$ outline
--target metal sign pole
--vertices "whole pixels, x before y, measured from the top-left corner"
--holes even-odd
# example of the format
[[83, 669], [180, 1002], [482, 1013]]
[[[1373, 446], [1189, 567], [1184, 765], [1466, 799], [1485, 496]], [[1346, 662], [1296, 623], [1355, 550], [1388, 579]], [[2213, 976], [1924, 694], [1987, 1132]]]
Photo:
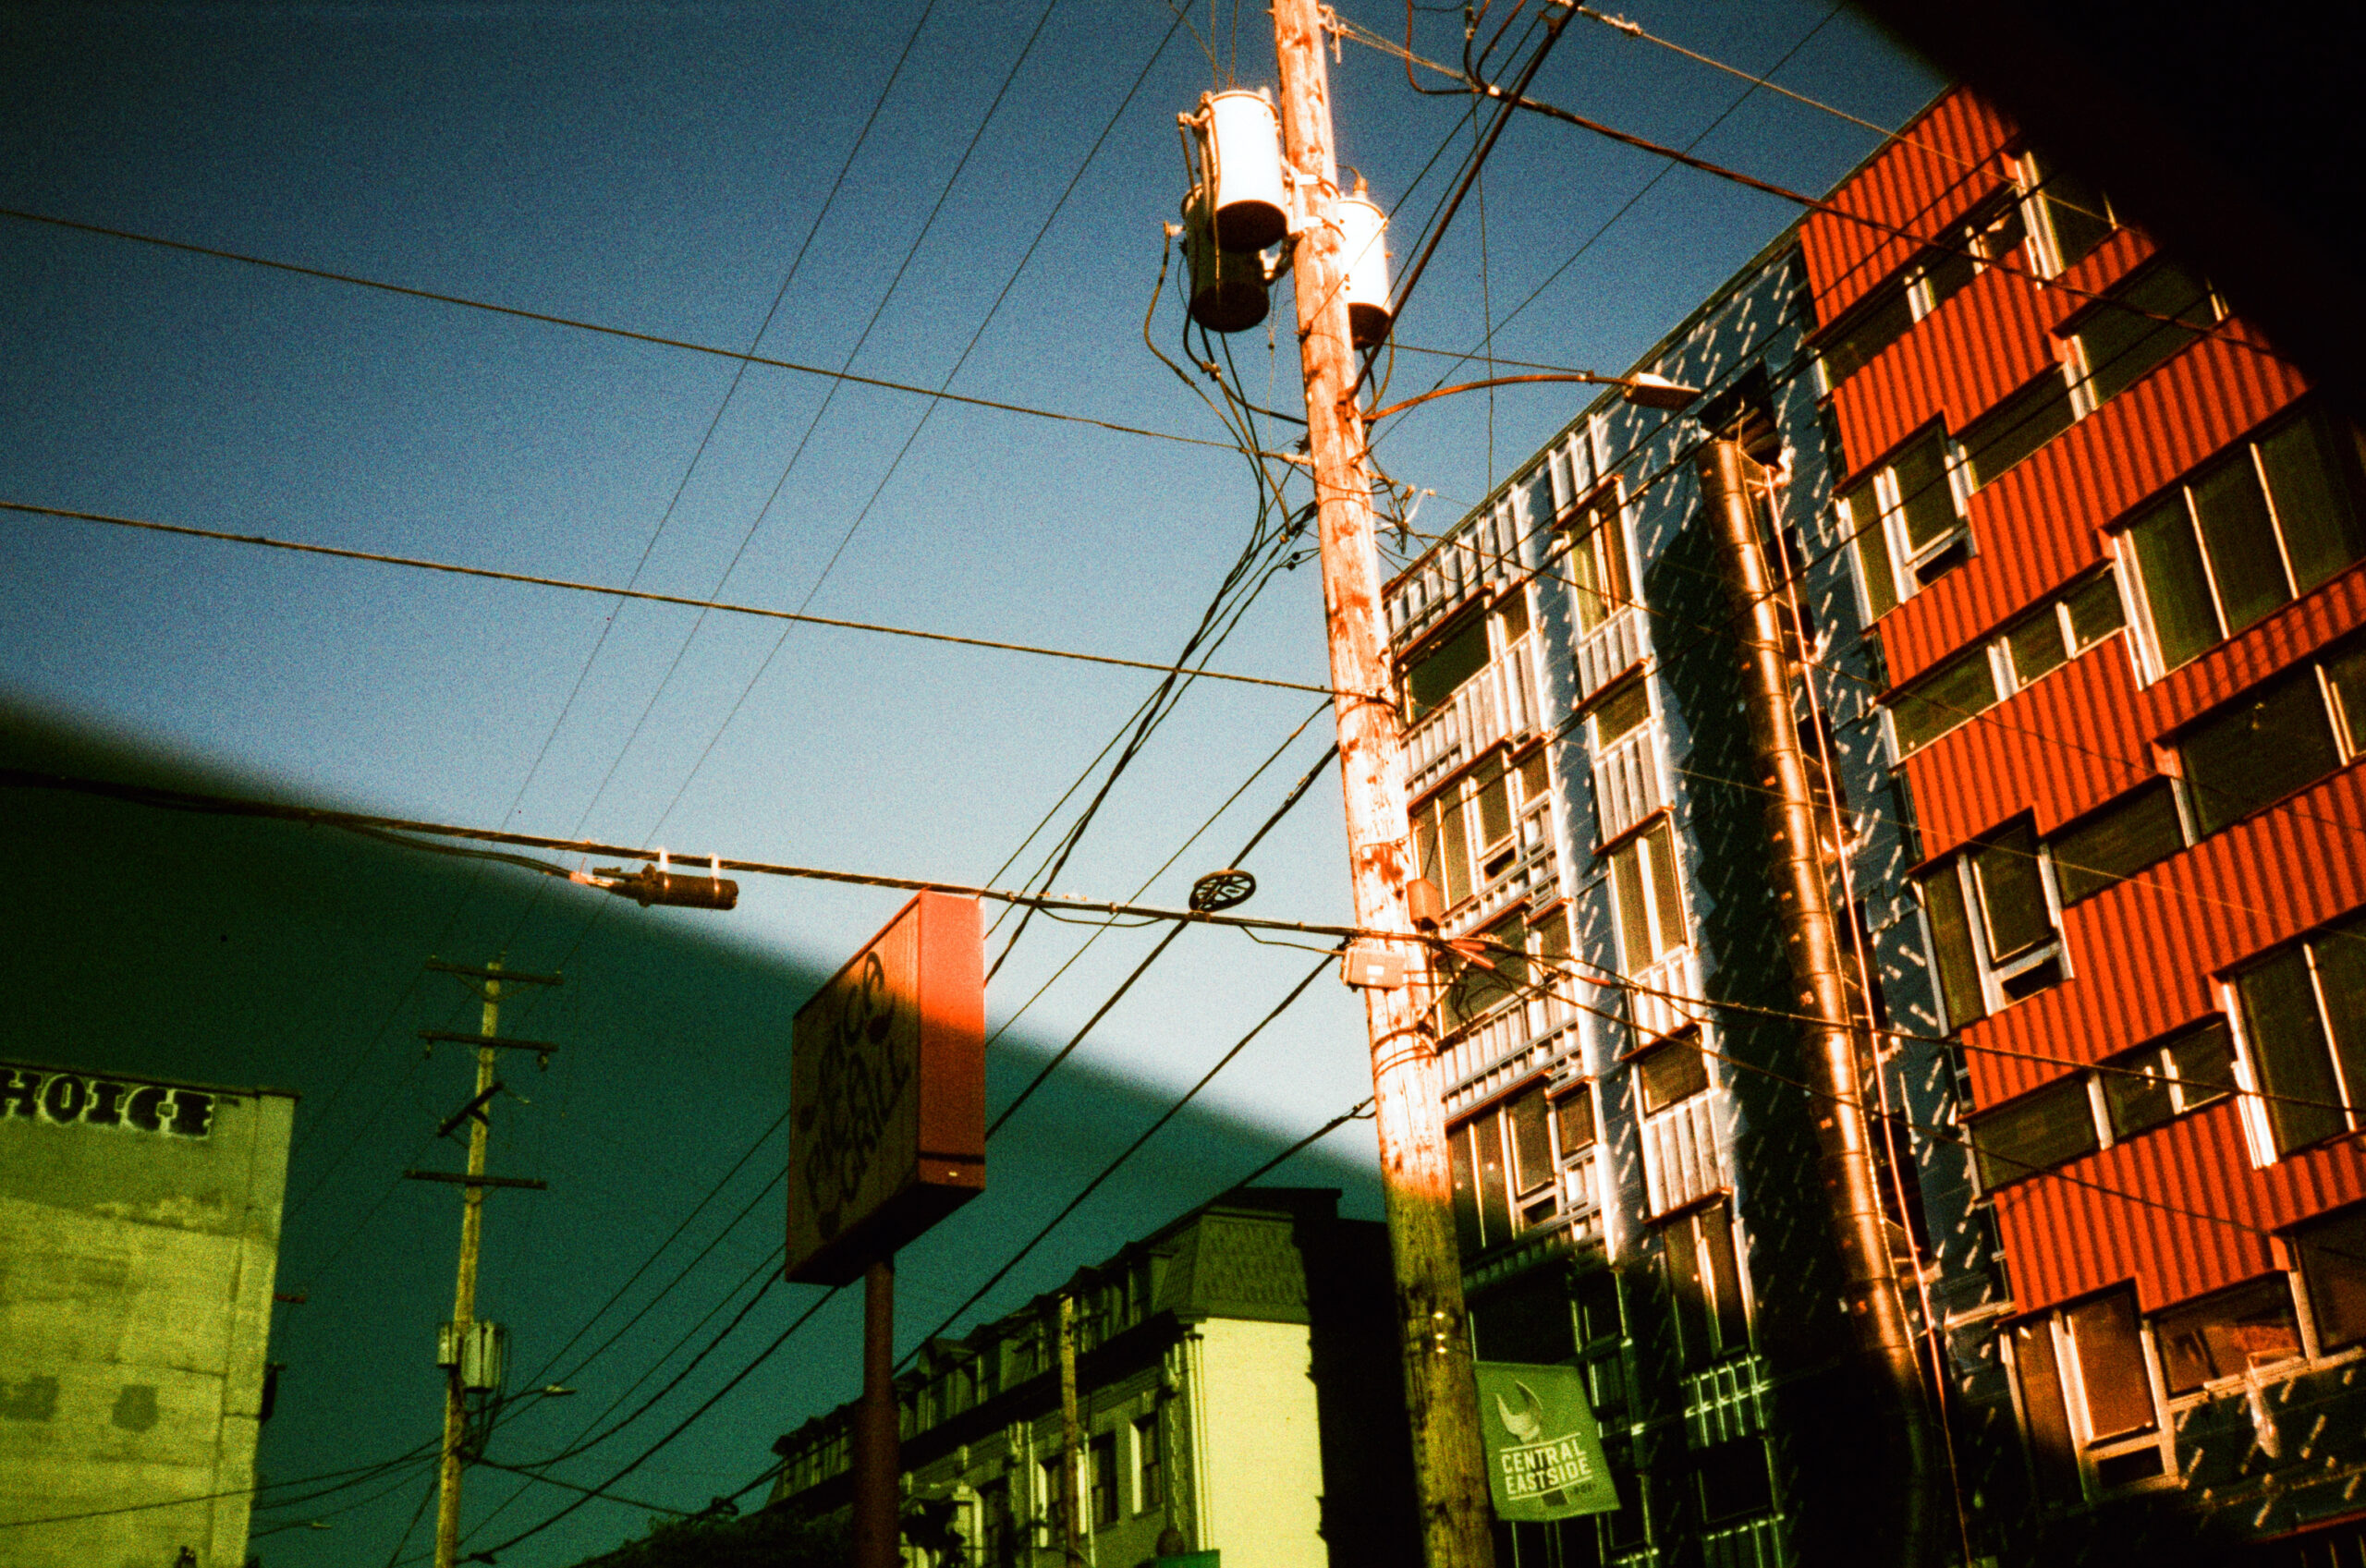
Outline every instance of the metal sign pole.
[[897, 1568], [900, 1555], [896, 1493], [900, 1461], [898, 1418], [894, 1383], [893, 1313], [894, 1269], [892, 1253], [868, 1265], [864, 1276], [863, 1387], [853, 1432], [851, 1533], [853, 1538], [853, 1568]]

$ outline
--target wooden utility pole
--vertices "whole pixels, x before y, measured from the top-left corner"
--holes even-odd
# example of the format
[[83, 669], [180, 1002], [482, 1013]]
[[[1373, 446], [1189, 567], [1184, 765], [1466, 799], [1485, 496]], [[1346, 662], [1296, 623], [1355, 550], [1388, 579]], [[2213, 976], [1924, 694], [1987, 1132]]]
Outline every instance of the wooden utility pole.
[[1843, 1272], [1843, 1304], [1860, 1356], [1869, 1366], [1897, 1435], [1906, 1485], [1896, 1491], [1896, 1538], [1869, 1519], [1880, 1560], [1909, 1566], [1933, 1561], [1936, 1466], [1919, 1357], [1909, 1329], [1875, 1173], [1852, 1016], [1808, 769], [1799, 739], [1782, 610], [1762, 546], [1749, 480], [1762, 471], [1734, 432], [1716, 432], [1698, 459], [1701, 480], [1727, 576], [1745, 609], [1745, 705], [1759, 778], [1764, 786], [1779, 920], [1793, 975], [1793, 1006], [1817, 1022], [1803, 1026], [1805, 1066], [1818, 1093], [1815, 1123], [1820, 1174]]
[[[492, 1178], [486, 1173], [491, 1103], [500, 1088], [494, 1075], [499, 1050], [520, 1046], [545, 1053], [555, 1048], [545, 1042], [506, 1041], [499, 1039], [499, 1015], [503, 983], [560, 984], [558, 976], [507, 975], [497, 958], [482, 970], [431, 961], [428, 967], [475, 979], [482, 1001], [473, 1098], [455, 1120], [468, 1120], [470, 1136], [466, 1174], [457, 1180], [464, 1189], [463, 1219], [451, 1331], [454, 1363], [447, 1367], [434, 1555], [435, 1568], [454, 1568], [459, 1538], [461, 1490], [468, 1418], [466, 1373], [474, 1319], [484, 1192], [493, 1185], [540, 1186], [541, 1183]], [[451, 1180], [450, 1176], [423, 1173], [405, 1173], [416, 1178]], [[432, 1038], [454, 1038], [431, 1030]]]
[[[1383, 638], [1372, 491], [1346, 296], [1343, 231], [1328, 219], [1338, 194], [1318, 0], [1274, 0], [1282, 147], [1299, 194], [1300, 225], [1289, 242], [1320, 546], [1355, 915], [1360, 927], [1405, 935], [1409, 957], [1413, 942], [1405, 888], [1414, 872], [1408, 835], [1402, 733]], [[1456, 1241], [1451, 1225], [1451, 1172], [1440, 1112], [1434, 1028], [1413, 987], [1364, 990], [1372, 1056], [1376, 1124], [1394, 1262], [1417, 1489], [1429, 1568], [1492, 1568], [1491, 1515]]]
[[1073, 1295], [1065, 1292], [1059, 1296], [1056, 1320], [1062, 1430], [1061, 1486], [1065, 1561], [1071, 1568], [1083, 1562], [1082, 1487], [1082, 1457], [1077, 1376], [1077, 1352]]

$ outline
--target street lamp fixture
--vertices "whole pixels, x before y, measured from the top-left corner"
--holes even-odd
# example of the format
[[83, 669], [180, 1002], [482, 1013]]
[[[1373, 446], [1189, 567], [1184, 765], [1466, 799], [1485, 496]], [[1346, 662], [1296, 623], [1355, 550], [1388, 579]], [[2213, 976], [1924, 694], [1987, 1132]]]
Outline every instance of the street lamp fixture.
[[1584, 372], [1539, 373], [1491, 378], [1436, 389], [1366, 413], [1365, 419], [1368, 424], [1433, 399], [1463, 392], [1502, 385], [1540, 383], [1571, 383], [1620, 387], [1623, 400], [1637, 407], [1671, 411], [1683, 409], [1702, 395], [1699, 388], [1685, 385], [1652, 372], [1642, 371], [1625, 377], [1611, 377]]

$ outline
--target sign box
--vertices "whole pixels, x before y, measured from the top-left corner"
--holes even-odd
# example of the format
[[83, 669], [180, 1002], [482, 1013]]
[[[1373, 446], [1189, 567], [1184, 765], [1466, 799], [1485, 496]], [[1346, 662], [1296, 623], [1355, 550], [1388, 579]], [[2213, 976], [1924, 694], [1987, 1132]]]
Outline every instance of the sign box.
[[983, 965], [981, 917], [977, 900], [924, 891], [916, 896], [796, 1015], [793, 1030], [787, 1278], [797, 1282], [847, 1284], [982, 1191], [984, 1184]]
[[1513, 1521], [1547, 1521], [1618, 1509], [1581, 1370], [1578, 1366], [1476, 1362], [1475, 1372], [1492, 1500], [1497, 1517]]

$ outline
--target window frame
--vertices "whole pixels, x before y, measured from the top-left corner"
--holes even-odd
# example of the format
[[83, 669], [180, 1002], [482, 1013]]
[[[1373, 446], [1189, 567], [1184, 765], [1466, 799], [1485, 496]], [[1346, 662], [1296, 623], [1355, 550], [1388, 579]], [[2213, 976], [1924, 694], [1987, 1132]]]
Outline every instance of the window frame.
[[[1892, 758], [1900, 763], [2120, 635], [2128, 633], [2135, 622], [2118, 563], [2114, 562], [2077, 577], [2040, 603], [1967, 648], [1938, 662], [1883, 700], [1880, 709]], [[1961, 716], [1910, 744], [1899, 725], [1899, 710], [1920, 699], [1921, 691], [1959, 669], [1985, 661], [1992, 699], [1977, 707], [1955, 710]], [[2012, 644], [2015, 638], [2049, 614], [2055, 623], [2063, 653], [2062, 660], [2026, 678], [2021, 675]], [[2116, 624], [2083, 639], [2073, 605], [2083, 596], [2107, 585], [2119, 617]]]
[[[1640, 602], [1640, 566], [1627, 514], [1628, 503], [1621, 479], [1615, 476], [1601, 481], [1562, 508], [1555, 517], [1555, 528], [1565, 551], [1561, 568], [1574, 610], [1574, 632], [1581, 638]], [[1579, 559], [1581, 551], [1600, 581], [1609, 583], [1607, 590], [1580, 581]]]
[[[1835, 488], [1833, 501], [1841, 535], [1852, 543], [1860, 609], [1869, 626], [1978, 554], [1969, 516], [1969, 496], [1959, 444], [1940, 418], [1919, 428], [1847, 485]], [[1909, 530], [1909, 503], [1923, 492], [1905, 493], [1897, 478], [1900, 462], [1927, 442], [1937, 443], [1939, 472], [1955, 521], [1924, 543], [1916, 546]], [[1887, 572], [1888, 592], [1878, 594], [1872, 574], [1878, 568]], [[1870, 498], [1872, 517], [1858, 517], [1861, 498]], [[1882, 559], [1877, 567], [1866, 545], [1877, 542]], [[1960, 549], [1961, 559], [1945, 566], [1938, 564]]]
[[[2016, 1336], [2034, 1331], [2045, 1335], [2051, 1393], [2058, 1404], [2076, 1469], [2076, 1486], [2081, 1499], [2181, 1485], [2174, 1451], [2176, 1423], [2169, 1410], [2151, 1317], [2139, 1311], [2132, 1284], [2123, 1282], [2007, 1323], [1996, 1338], [2009, 1363], [2008, 1388], [2042, 1495], [2052, 1495], [2030, 1412], [2030, 1356]], [[2071, 1321], [2073, 1315], [2110, 1303], [2115, 1296], [2124, 1296], [2128, 1319], [2132, 1322], [2136, 1365], [2141, 1367], [2151, 1421], [2144, 1426], [2098, 1436], [2090, 1369]], [[2149, 1452], [2155, 1466], [2151, 1472], [2107, 1485], [2101, 1475], [2103, 1465]]]
[[2024, 147], [2012, 155], [2014, 186], [2022, 212], [2026, 238], [2026, 253], [2033, 269], [2041, 277], [2055, 278], [2107, 243], [2112, 235], [2124, 227], [2106, 192], [2098, 188], [2092, 193], [2104, 211], [2086, 215], [2101, 219], [2106, 227], [2104, 237], [2075, 257], [2065, 258], [2053, 210], [2055, 200], [2046, 196], [2046, 187], [2057, 178], [2079, 178], [2052, 165], [2054, 161], [2033, 148]]
[[[1757, 1317], [1748, 1262], [1749, 1248], [1729, 1193], [1691, 1204], [1656, 1221], [1671, 1309], [1676, 1319], [1678, 1353], [1688, 1371], [1696, 1371], [1750, 1353], [1754, 1346]], [[1701, 1295], [1689, 1303], [1679, 1252], [1692, 1258], [1691, 1282], [1699, 1286]]]
[[[2337, 1027], [2341, 1015], [2331, 1003], [2319, 949], [2332, 940], [2366, 942], [2366, 906], [2362, 906], [2246, 958], [2225, 972], [2215, 985], [2236, 1044], [2236, 1076], [2254, 1164], [2261, 1169], [2366, 1131], [2366, 1039], [2345, 1042]], [[2293, 1092], [2303, 1086], [2270, 1087], [2272, 1076], [2243, 979], [2297, 956], [2302, 963], [2317, 1056], [2300, 1065], [2322, 1070], [2331, 1098], [2324, 1107], [2293, 1104], [2286, 1113], [2265, 1096]], [[2299, 1115], [2312, 1111], [2337, 1117], [2340, 1124], [2313, 1131], [2303, 1125], [2288, 1143], [2279, 1121], [2280, 1114]]]
[[[2087, 418], [2212, 331], [2226, 315], [2225, 302], [2209, 280], [2170, 257], [2156, 254], [2130, 269], [2104, 293], [2055, 330], [2055, 336], [2065, 346], [2064, 371], [2069, 382], [2074, 421]], [[2106, 394], [2097, 395], [2094, 384], [2113, 362], [2094, 363], [2086, 325], [2108, 315], [2133, 313], [2125, 297], [2139, 291], [2153, 279], [2177, 272], [2189, 273], [2201, 286], [2199, 299], [2210, 319], [2204, 323], [2189, 323], [2178, 318], [2157, 321], [2135, 341], [2140, 343], [2177, 329], [2195, 334], [2138, 369]]]
[[[1604, 854], [1612, 899], [1616, 946], [1621, 961], [1621, 974], [1629, 978], [1669, 959], [1691, 945], [1689, 912], [1683, 873], [1676, 850], [1672, 814], [1663, 808], [1639, 825]], [[1651, 952], [1640, 957], [1632, 951], [1630, 938], [1640, 926]], [[1628, 890], [1629, 874], [1621, 868], [1631, 863], [1634, 892]], [[1670, 907], [1674, 910], [1674, 933], [1668, 931]]]
[[[2045, 845], [2035, 836], [2033, 821], [2026, 813], [1968, 842], [1913, 879], [1934, 973], [1941, 971], [1945, 933], [1932, 908], [1932, 884], [1943, 876], [1955, 878], [1963, 912], [1964, 949], [1980, 989], [1980, 1012], [1958, 1020], [1949, 1004], [1950, 1028], [1958, 1030], [2075, 977], [2064, 931], [2063, 911]], [[1997, 918], [1989, 906], [1985, 881], [1976, 868], [1982, 854], [2022, 854], [1999, 843], [2005, 837], [2024, 835], [2029, 839], [2028, 857], [2051, 934], [2000, 956], [1993, 947]], [[2038, 978], [2048, 964], [2057, 970], [2052, 980]]]
[[[1819, 389], [1827, 395], [1975, 280], [2024, 247], [2027, 226], [2016, 195], [2002, 190], [1985, 198], [1840, 315], [1827, 331], [1820, 333], [1814, 360]], [[1905, 307], [1905, 324], [1855, 359], [1847, 370], [1834, 373], [1833, 350], [1902, 302]], [[1970, 270], [1960, 280], [1942, 292], [1936, 280], [1944, 268], [1967, 261]], [[1998, 237], [2017, 225], [2022, 232], [2008, 238]]]

